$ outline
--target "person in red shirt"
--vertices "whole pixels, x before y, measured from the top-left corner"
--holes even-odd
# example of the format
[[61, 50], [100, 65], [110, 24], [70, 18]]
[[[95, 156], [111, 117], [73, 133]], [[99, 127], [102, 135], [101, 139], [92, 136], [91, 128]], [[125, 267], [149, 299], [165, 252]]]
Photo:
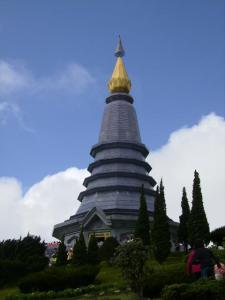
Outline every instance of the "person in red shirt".
[[214, 260], [218, 268], [221, 268], [221, 266], [218, 258], [214, 256], [213, 252], [211, 250], [204, 247], [204, 242], [201, 240], [197, 240], [195, 244], [195, 252], [193, 256], [192, 255], [192, 260], [189, 262], [193, 265], [196, 262], [200, 264], [201, 272], [201, 278], [207, 278], [213, 275], [213, 268], [214, 262]]
[[196, 261], [197, 262], [193, 261], [193, 259], [195, 255], [195, 249], [193, 248], [190, 252], [188, 256], [188, 258], [186, 266], [186, 273], [191, 276], [193, 276], [196, 280], [200, 278], [201, 276], [201, 268], [200, 264]]

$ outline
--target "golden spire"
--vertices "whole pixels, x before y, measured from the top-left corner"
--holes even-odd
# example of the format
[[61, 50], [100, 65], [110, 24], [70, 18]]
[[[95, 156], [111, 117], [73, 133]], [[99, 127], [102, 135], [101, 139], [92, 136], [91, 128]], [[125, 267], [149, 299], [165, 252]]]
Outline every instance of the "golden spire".
[[128, 76], [123, 62], [122, 57], [125, 53], [123, 48], [120, 36], [119, 35], [119, 40], [117, 48], [115, 54], [118, 58], [113, 72], [111, 78], [108, 83], [108, 88], [111, 93], [115, 93], [120, 92], [129, 93], [131, 88], [131, 81], [130, 81]]

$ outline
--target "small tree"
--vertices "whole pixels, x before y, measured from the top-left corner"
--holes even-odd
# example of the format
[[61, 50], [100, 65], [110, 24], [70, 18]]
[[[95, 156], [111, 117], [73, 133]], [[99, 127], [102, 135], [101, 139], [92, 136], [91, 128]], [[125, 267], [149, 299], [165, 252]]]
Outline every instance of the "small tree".
[[67, 264], [67, 254], [66, 247], [64, 243], [63, 238], [59, 245], [56, 255], [56, 261], [55, 265], [58, 266], [63, 266]]
[[218, 246], [223, 246], [223, 242], [225, 241], [225, 226], [218, 228], [214, 230], [210, 233], [210, 240], [215, 244]]
[[94, 265], [99, 263], [99, 249], [97, 243], [97, 238], [96, 240], [95, 235], [91, 235], [90, 240], [89, 238], [88, 249], [88, 263], [92, 264]]
[[187, 254], [188, 248], [188, 225], [190, 214], [190, 209], [188, 201], [185, 186], [183, 189], [182, 202], [181, 200], [182, 213], [180, 217], [179, 216], [180, 222], [178, 229], [178, 236], [179, 242], [181, 242], [184, 246], [186, 252]]
[[119, 246], [116, 250], [116, 262], [119, 267], [121, 267], [123, 274], [124, 277], [129, 280], [131, 284], [131, 288], [142, 298], [143, 294], [144, 272], [144, 266], [147, 259], [147, 254], [148, 252], [146, 246], [144, 246], [142, 240], [140, 239], [136, 239], [136, 240], [128, 242], [123, 245]]
[[199, 240], [204, 240], [205, 243], [208, 244], [210, 240], [210, 235], [209, 226], [205, 212], [203, 204], [203, 200], [201, 190], [199, 174], [195, 169], [194, 175], [192, 199], [192, 207], [190, 215], [189, 224], [189, 240], [192, 245], [193, 245], [196, 240], [201, 239]]
[[140, 200], [140, 204], [137, 222], [136, 221], [135, 233], [135, 237], [138, 238], [142, 239], [144, 245], [149, 245], [150, 243], [150, 230], [149, 217], [144, 191], [144, 185], [142, 185], [141, 188]]
[[80, 238], [76, 240], [73, 250], [72, 264], [80, 266], [80, 265], [84, 265], [87, 264], [87, 250], [85, 242], [83, 233], [83, 229], [82, 228], [79, 237]]
[[170, 240], [170, 234], [169, 227], [168, 218], [166, 214], [166, 206], [164, 192], [164, 187], [161, 179], [160, 186], [160, 188], [157, 187], [154, 209], [154, 218], [152, 231], [153, 247], [154, 256], [159, 263], [161, 263], [166, 260], [170, 252], [171, 245]]
[[115, 237], [108, 237], [104, 242], [102, 246], [100, 247], [99, 252], [100, 260], [103, 260], [108, 261], [114, 256], [116, 248], [120, 245], [119, 244]]

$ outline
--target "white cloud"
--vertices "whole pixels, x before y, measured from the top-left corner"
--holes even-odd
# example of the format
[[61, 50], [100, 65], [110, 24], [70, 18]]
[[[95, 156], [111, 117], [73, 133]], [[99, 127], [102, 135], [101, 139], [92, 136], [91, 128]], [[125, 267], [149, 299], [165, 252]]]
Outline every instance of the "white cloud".
[[151, 173], [154, 178], [159, 182], [162, 176], [164, 182], [167, 205], [168, 216], [175, 220], [179, 220], [179, 216], [181, 213], [180, 205], [183, 185], [187, 188], [190, 205], [192, 200], [192, 189], [194, 173], [195, 169], [200, 173], [201, 185], [203, 196], [204, 205], [211, 229], [224, 225], [225, 200], [224, 202], [225, 188], [225, 120], [213, 113], [202, 118], [198, 124], [189, 128], [183, 128], [172, 133], [167, 144], [161, 148], [151, 153], [148, 160], [153, 169]]
[[71, 63], [64, 66], [59, 70], [54, 73], [46, 74], [45, 76], [39, 77], [35, 76], [30, 70], [20, 63], [9, 63], [5, 61], [0, 61], [0, 96], [6, 96], [8, 97], [16, 92], [17, 94], [17, 98], [20, 92], [24, 94], [24, 92], [35, 93], [39, 93], [44, 90], [50, 92], [63, 90], [61, 91], [68, 92], [78, 94], [83, 93], [91, 84], [95, 83], [95, 79], [87, 69], [83, 66], [79, 64], [75, 63]]
[[52, 235], [53, 225], [59, 222], [63, 222], [65, 219], [74, 214], [78, 207], [80, 202], [76, 200], [80, 191], [83, 189], [82, 184], [83, 180], [87, 175], [87, 171], [74, 168], [70, 168], [62, 172], [57, 173], [53, 175], [49, 175], [39, 182], [35, 184], [22, 196], [22, 187], [18, 180], [11, 178], [0, 178], [0, 192], [1, 196], [0, 201], [0, 240], [6, 238], [18, 237], [21, 235], [25, 235], [29, 232], [38, 235], [47, 240], [52, 240], [51, 233]]
[[[224, 225], [224, 219], [225, 203], [224, 199], [225, 189], [225, 120], [214, 114], [206, 116], [196, 125], [190, 128], [185, 128], [178, 130], [171, 134], [168, 143], [158, 150], [151, 153], [149, 161], [153, 168], [152, 172], [152, 176], [159, 181], [163, 176], [167, 205], [168, 215], [176, 221], [181, 212], [180, 206], [182, 187], [186, 185], [189, 198], [191, 201], [191, 194], [194, 170], [197, 169], [200, 174], [202, 191], [203, 195], [205, 208], [211, 229], [219, 226]], [[23, 195], [21, 185], [16, 178], [0, 178], [0, 240], [4, 238], [16, 237], [27, 234], [27, 232], [38, 235], [47, 240], [52, 240], [51, 234], [54, 224], [59, 223], [74, 214], [79, 205], [77, 199], [79, 192], [85, 188], [82, 185], [84, 178], [88, 176], [87, 170], [80, 170], [76, 168], [70, 168], [65, 171], [50, 175], [34, 185]]]
[[36, 97], [47, 97], [47, 99], [55, 99], [55, 95], [50, 95], [53, 93], [69, 93], [75, 95], [79, 95], [89, 90], [91, 85], [95, 84], [95, 78], [86, 68], [79, 64], [75, 63], [71, 63], [64, 66], [59, 70], [54, 73], [46, 74], [45, 76], [39, 77], [35, 76], [23, 63], [0, 61], [0, 124], [6, 124], [10, 116], [14, 116], [17, 120], [22, 128], [26, 130], [31, 131], [24, 123], [20, 103], [21, 100], [33, 100], [38, 98]]
[[8, 238], [19, 237], [22, 232], [21, 229], [22, 224], [21, 207], [21, 200], [22, 196], [20, 183], [14, 178], [6, 178], [2, 177], [0, 180], [0, 236], [0, 240]]
[[33, 80], [32, 76], [28, 70], [22, 65], [17, 63], [11, 64], [5, 61], [0, 61], [0, 95], [8, 95], [12, 93], [16, 92], [29, 88], [32, 84]]
[[59, 71], [55, 74], [53, 74], [49, 76], [41, 78], [40, 79], [36, 81], [36, 90], [39, 91], [46, 90], [50, 92], [53, 91], [65, 91], [70, 93], [79, 94], [83, 93], [87, 88], [90, 88], [90, 85], [94, 83], [95, 81], [94, 77], [90, 74], [88, 70], [83, 67], [82, 65], [74, 63], [72, 63], [62, 68], [64, 69]]

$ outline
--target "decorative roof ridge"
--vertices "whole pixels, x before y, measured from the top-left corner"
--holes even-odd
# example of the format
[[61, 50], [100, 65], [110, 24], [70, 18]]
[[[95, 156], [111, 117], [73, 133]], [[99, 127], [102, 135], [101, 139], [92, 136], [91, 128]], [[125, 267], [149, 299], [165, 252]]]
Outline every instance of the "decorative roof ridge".
[[146, 174], [136, 173], [124, 171], [109, 171], [111, 172], [106, 172], [93, 174], [85, 178], [83, 184], [86, 188], [90, 182], [95, 180], [104, 178], [102, 179], [113, 177], [118, 177], [133, 178], [143, 180], [150, 183], [150, 184], [153, 188], [156, 184], [156, 182], [152, 177], [152, 176]]
[[142, 153], [144, 157], [148, 157], [147, 156], [149, 153], [149, 151], [145, 145], [146, 144], [138, 143], [126, 142], [125, 140], [124, 142], [118, 141], [113, 141], [115, 142], [101, 143], [96, 144], [91, 148], [90, 155], [93, 157], [95, 157], [96, 153], [103, 150], [107, 149], [120, 148], [127, 148], [129, 149], [138, 151]]
[[150, 172], [152, 168], [151, 167], [148, 162], [132, 158], [128, 158], [117, 157], [113, 158], [109, 158], [97, 160], [89, 164], [88, 169], [89, 172], [91, 173], [95, 167], [96, 167], [107, 164], [118, 163], [133, 164], [144, 167], [148, 173]]

